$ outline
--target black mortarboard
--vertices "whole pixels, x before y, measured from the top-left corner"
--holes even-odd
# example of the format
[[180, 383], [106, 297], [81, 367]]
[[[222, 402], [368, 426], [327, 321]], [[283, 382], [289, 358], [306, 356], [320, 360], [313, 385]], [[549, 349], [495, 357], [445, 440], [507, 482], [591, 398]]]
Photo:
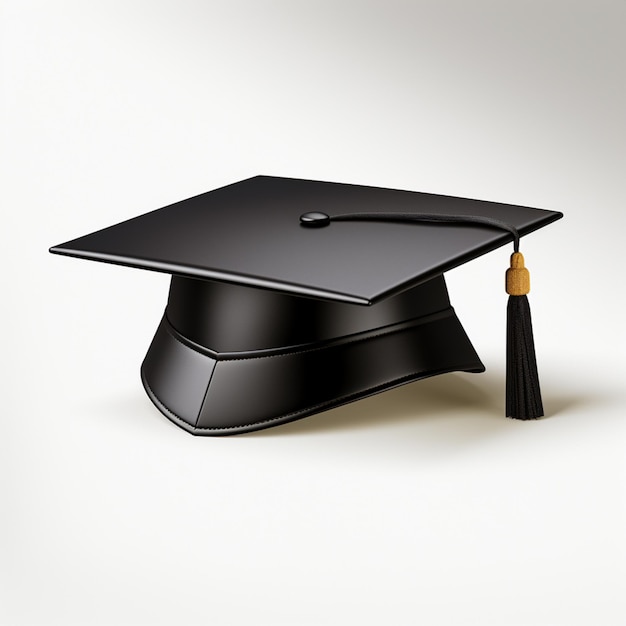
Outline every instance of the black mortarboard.
[[[166, 311], [142, 366], [142, 381], [151, 400], [170, 420], [196, 435], [222, 435], [251, 431], [287, 422], [415, 380], [443, 372], [485, 370], [449, 303], [443, 272], [510, 242], [523, 236], [562, 217], [559, 212], [430, 194], [324, 182], [257, 176], [163, 208], [51, 248], [50, 252], [170, 273], [172, 278]], [[510, 379], [533, 376], [534, 356], [530, 326], [524, 322], [509, 328], [509, 352], [529, 343]], [[524, 382], [508, 388], [507, 415], [524, 418], [541, 416], [541, 400], [525, 400]], [[511, 296], [513, 315], [525, 317], [527, 287]], [[513, 255], [512, 284], [524, 283], [521, 255]]]

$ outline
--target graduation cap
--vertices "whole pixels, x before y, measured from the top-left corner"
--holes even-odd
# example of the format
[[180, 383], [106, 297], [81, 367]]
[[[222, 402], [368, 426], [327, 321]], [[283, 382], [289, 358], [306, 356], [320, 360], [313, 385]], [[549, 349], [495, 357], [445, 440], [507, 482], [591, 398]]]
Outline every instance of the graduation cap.
[[543, 415], [527, 300], [528, 278], [519, 249], [519, 238], [560, 218], [560, 212], [423, 193], [305, 180], [258, 176], [174, 204], [51, 248], [50, 252], [168, 273], [172, 275], [167, 307], [140, 371], [149, 399], [174, 423], [195, 435], [226, 435], [261, 429], [298, 419], [411, 381], [450, 371], [484, 372], [484, 368], [450, 304], [442, 273], [512, 241], [515, 247], [508, 276], [509, 306], [507, 380], [507, 416], [527, 419]]

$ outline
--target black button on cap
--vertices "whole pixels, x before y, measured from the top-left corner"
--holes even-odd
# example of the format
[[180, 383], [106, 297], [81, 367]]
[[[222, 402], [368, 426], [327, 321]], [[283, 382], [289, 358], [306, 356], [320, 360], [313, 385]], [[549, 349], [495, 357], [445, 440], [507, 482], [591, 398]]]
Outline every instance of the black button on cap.
[[309, 227], [319, 227], [328, 225], [330, 222], [330, 216], [324, 213], [320, 212], [308, 212], [300, 215], [300, 221], [301, 225]]

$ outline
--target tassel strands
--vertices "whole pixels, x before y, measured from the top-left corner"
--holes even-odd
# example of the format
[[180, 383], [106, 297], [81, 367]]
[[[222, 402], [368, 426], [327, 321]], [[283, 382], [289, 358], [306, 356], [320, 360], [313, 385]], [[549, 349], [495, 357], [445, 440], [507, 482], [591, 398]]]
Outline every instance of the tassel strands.
[[538, 376], [530, 309], [527, 295], [530, 290], [529, 272], [524, 265], [523, 255], [517, 251], [512, 254], [510, 267], [506, 273], [506, 290], [509, 295], [507, 310], [507, 352], [506, 375], [506, 416], [524, 420], [536, 419], [544, 415]]

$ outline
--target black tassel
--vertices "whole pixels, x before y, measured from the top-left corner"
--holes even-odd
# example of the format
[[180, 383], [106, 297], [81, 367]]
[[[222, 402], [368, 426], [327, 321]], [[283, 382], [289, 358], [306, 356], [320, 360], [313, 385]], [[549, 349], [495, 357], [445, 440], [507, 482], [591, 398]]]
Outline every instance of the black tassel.
[[507, 308], [507, 343], [506, 386], [506, 416], [517, 419], [536, 419], [544, 415], [538, 376], [529, 302], [526, 295], [530, 289], [528, 270], [524, 266], [523, 256], [517, 251], [511, 258], [511, 267], [507, 272], [507, 291], [510, 295]]

